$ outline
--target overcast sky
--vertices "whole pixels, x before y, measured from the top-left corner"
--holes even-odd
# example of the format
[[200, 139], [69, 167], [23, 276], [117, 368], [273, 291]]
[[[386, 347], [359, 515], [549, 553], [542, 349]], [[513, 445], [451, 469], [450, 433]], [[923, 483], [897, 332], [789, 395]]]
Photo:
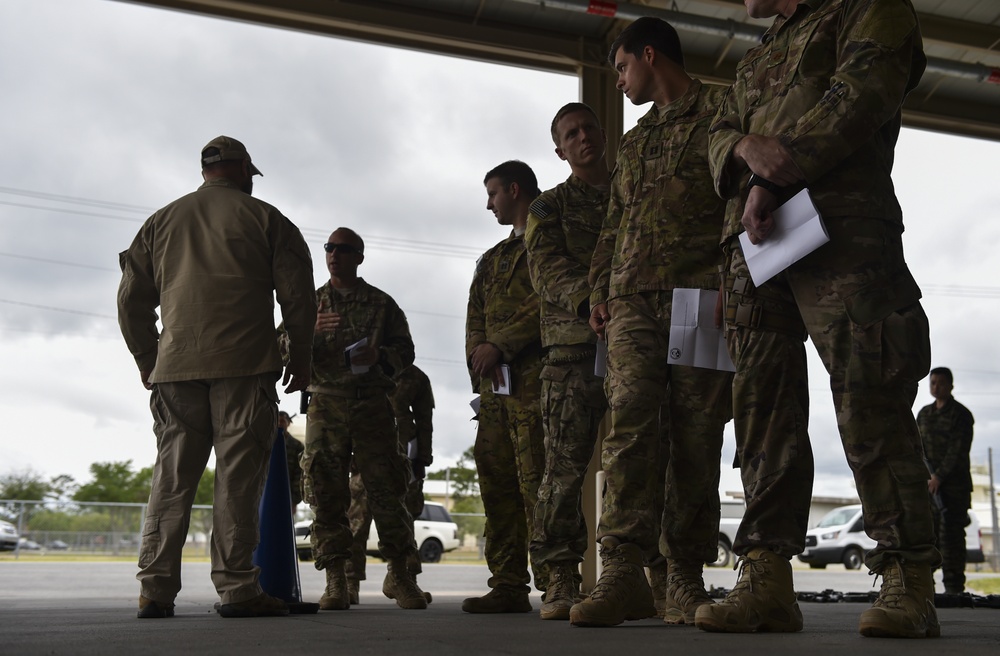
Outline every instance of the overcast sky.
[[[137, 468], [152, 465], [156, 454], [147, 397], [116, 324], [117, 257], [152, 211], [200, 185], [198, 152], [212, 138], [222, 133], [243, 140], [265, 177], [256, 179], [254, 195], [275, 205], [298, 225], [312, 248], [317, 286], [327, 278], [321, 245], [338, 225], [356, 229], [368, 243], [361, 275], [393, 296], [409, 316], [419, 366], [429, 373], [436, 397], [434, 470], [452, 463], [473, 443], [475, 427], [468, 404], [472, 394], [463, 360], [465, 308], [476, 257], [507, 234], [486, 209], [482, 175], [503, 160], [519, 158], [532, 165], [544, 190], [564, 180], [569, 168], [555, 156], [547, 129], [553, 113], [566, 102], [577, 100], [578, 82], [574, 77], [461, 60], [101, 0], [0, 0], [0, 325], [0, 414], [6, 427], [0, 443], [0, 474], [29, 468], [47, 477], [67, 473], [84, 483], [91, 462], [132, 460]], [[907, 259], [923, 289], [932, 329], [933, 364], [954, 369], [956, 397], [977, 417], [972, 460], [985, 463], [987, 447], [1000, 448], [1000, 352], [996, 338], [1000, 317], [997, 246], [1000, 241], [1000, 144], [904, 129], [897, 151], [895, 182], [905, 214]], [[810, 347], [811, 436], [816, 456], [816, 494], [852, 495], [854, 487], [841, 450], [824, 370]], [[724, 464], [723, 491], [739, 488], [739, 477]], [[722, 462], [731, 464], [734, 448], [730, 425]], [[932, 401], [924, 380], [914, 408]], [[298, 396], [282, 399], [282, 408], [297, 413]], [[629, 127], [642, 111], [628, 110]]]

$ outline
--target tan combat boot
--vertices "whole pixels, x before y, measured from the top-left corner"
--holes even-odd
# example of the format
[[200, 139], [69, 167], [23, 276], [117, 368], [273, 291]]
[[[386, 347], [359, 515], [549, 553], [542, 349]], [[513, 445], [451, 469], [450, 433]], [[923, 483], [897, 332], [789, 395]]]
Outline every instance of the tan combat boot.
[[882, 586], [878, 597], [871, 608], [862, 613], [859, 623], [860, 634], [867, 637], [913, 638], [940, 637], [940, 627], [934, 605], [934, 584], [930, 565], [923, 563], [908, 563], [894, 558], [878, 573], [882, 578]]
[[666, 606], [666, 593], [668, 569], [667, 561], [664, 560], [653, 565], [648, 566], [648, 577], [657, 617], [663, 618]]
[[383, 585], [383, 593], [387, 598], [395, 600], [398, 606], [404, 609], [427, 609], [427, 601], [425, 596], [407, 570], [405, 557], [390, 559], [387, 563], [387, 573]]
[[664, 622], [670, 624], [694, 624], [696, 611], [702, 606], [714, 603], [705, 588], [703, 577], [703, 564], [699, 561], [690, 561], [670, 560], [666, 583], [665, 598]]
[[360, 602], [360, 580], [353, 578], [347, 578], [349, 601], [351, 605], [358, 605]]
[[326, 587], [319, 601], [320, 610], [347, 610], [350, 606], [350, 599], [345, 569], [345, 559], [337, 559], [329, 562], [325, 571], [326, 575]]
[[572, 607], [570, 613], [570, 623], [579, 626], [613, 626], [628, 620], [638, 620], [653, 617], [656, 613], [650, 588], [644, 571], [642, 553], [637, 544], [621, 543], [617, 538], [608, 536], [601, 540], [601, 556], [603, 564], [603, 572], [590, 596]]
[[793, 587], [791, 565], [788, 559], [765, 549], [757, 548], [740, 558], [738, 565], [740, 570], [738, 582], [724, 600], [718, 603], [702, 605], [695, 612], [695, 625], [704, 631], [741, 633], [750, 632], [797, 632], [803, 628], [802, 617]]
[[514, 588], [506, 586], [497, 586], [488, 593], [480, 597], [467, 598], [463, 601], [462, 608], [463, 612], [478, 614], [507, 613], [517, 613], [530, 612], [532, 608], [529, 598], [528, 590], [520, 588]]
[[548, 584], [544, 596], [544, 602], [540, 610], [540, 620], [569, 620], [571, 607], [580, 600], [579, 587], [577, 580], [577, 568], [575, 563], [565, 562], [550, 563]]

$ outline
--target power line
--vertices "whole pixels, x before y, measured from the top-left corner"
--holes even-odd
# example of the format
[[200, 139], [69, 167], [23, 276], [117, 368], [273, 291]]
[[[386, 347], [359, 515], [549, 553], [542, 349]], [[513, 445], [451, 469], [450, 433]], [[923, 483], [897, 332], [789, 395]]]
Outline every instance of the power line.
[[117, 317], [108, 315], [51, 306], [4, 299], [0, 298], [0, 303], [4, 303], [21, 306], [79, 315], [115, 320], [117, 320]]
[[0, 193], [4, 193], [60, 202], [101, 207], [126, 211], [138, 211], [148, 213], [154, 212], [156, 208], [92, 199], [62, 195], [45, 192], [38, 192], [21, 189], [0, 186]]
[[30, 205], [0, 200], [0, 205], [47, 211], [109, 219], [113, 220], [137, 223], [142, 223], [144, 219], [121, 217], [76, 210]]
[[96, 270], [103, 271], [117, 272], [120, 270], [110, 267], [104, 267], [86, 264], [69, 262], [61, 260], [48, 259], [31, 256], [0, 252], [0, 256], [59, 265]]

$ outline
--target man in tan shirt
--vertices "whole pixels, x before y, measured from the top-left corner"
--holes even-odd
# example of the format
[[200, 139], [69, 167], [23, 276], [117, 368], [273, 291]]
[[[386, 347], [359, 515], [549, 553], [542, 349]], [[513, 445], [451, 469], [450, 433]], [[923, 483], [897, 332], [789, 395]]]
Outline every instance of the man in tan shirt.
[[[181, 557], [196, 489], [213, 448], [217, 457], [211, 557], [213, 582], [221, 598], [219, 613], [225, 617], [288, 615], [286, 604], [263, 593], [251, 555], [258, 541], [258, 508], [277, 425], [276, 381], [283, 370], [275, 334], [273, 303], [276, 296], [289, 338], [289, 362], [282, 379], [288, 393], [304, 389], [309, 382], [312, 333], [316, 317], [311, 258], [299, 230], [275, 208], [252, 197], [252, 176], [260, 174], [240, 141], [224, 136], [213, 140], [201, 151], [203, 186], [151, 215], [120, 259], [123, 274], [118, 294], [119, 323], [126, 342], [137, 363], [143, 385], [149, 390], [158, 449], [139, 557], [139, 618], [173, 617], [174, 599], [181, 587]], [[163, 332], [156, 327], [158, 306]]]

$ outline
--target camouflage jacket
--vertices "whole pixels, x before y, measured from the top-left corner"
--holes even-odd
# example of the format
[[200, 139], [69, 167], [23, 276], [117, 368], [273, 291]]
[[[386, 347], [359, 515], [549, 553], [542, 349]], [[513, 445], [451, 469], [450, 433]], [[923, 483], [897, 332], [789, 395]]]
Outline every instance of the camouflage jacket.
[[670, 290], [676, 287], [719, 289], [718, 268], [724, 258], [718, 245], [726, 204], [716, 195], [708, 167], [708, 130], [726, 88], [694, 80], [687, 91], [661, 112], [654, 105], [622, 139], [612, 180], [610, 205], [590, 267], [591, 306], [614, 298], [643, 291]]
[[[607, 213], [608, 192], [591, 186], [572, 174], [565, 182], [542, 194], [531, 204], [525, 237], [531, 281], [539, 297], [542, 346], [594, 344], [597, 336], [588, 325], [590, 288], [588, 281], [589, 268], [602, 224]], [[581, 317], [580, 308], [583, 303], [585, 316]]]
[[952, 397], [941, 409], [937, 409], [936, 404], [932, 403], [922, 408], [918, 413], [917, 422], [925, 457], [929, 468], [941, 481], [942, 486], [950, 489], [971, 490], [972, 485], [969, 454], [973, 437], [973, 428], [974, 420], [970, 411]]
[[[475, 346], [490, 342], [502, 351], [502, 362], [510, 365], [514, 376], [529, 361], [533, 367], [541, 351], [541, 341], [539, 317], [539, 299], [531, 284], [523, 238], [512, 232], [510, 236], [485, 252], [478, 262], [470, 290], [466, 326], [466, 363], [471, 366], [471, 355]], [[473, 390], [480, 391], [481, 380], [469, 369]]]
[[917, 85], [926, 65], [917, 18], [909, 0], [802, 0], [789, 20], [779, 16], [764, 36], [762, 45], [748, 51], [737, 67], [737, 76], [710, 132], [710, 162], [718, 193], [729, 201], [724, 239], [740, 232], [748, 169], [730, 162], [734, 146], [746, 134], [779, 137], [804, 175], [816, 207], [824, 217], [871, 217], [902, 223], [902, 215], [890, 176], [904, 97]]
[[[392, 375], [413, 363], [414, 347], [404, 313], [389, 295], [359, 278], [357, 286], [347, 291], [336, 291], [328, 281], [316, 291], [319, 312], [337, 312], [341, 318], [340, 326], [333, 331], [314, 334], [312, 353], [312, 377], [309, 391], [322, 393], [323, 388], [344, 390], [362, 387], [381, 387], [391, 391], [396, 385]], [[380, 360], [365, 373], [354, 374], [345, 358], [345, 348], [364, 338], [368, 338], [368, 345], [380, 350]], [[279, 346], [286, 344], [286, 335], [281, 325], [279, 331]]]
[[402, 370], [396, 377], [397, 387], [390, 396], [390, 400], [396, 420], [399, 442], [405, 453], [411, 440], [416, 440], [416, 455], [410, 458], [428, 466], [432, 464], [432, 422], [434, 402], [430, 381], [426, 374], [414, 364]]

